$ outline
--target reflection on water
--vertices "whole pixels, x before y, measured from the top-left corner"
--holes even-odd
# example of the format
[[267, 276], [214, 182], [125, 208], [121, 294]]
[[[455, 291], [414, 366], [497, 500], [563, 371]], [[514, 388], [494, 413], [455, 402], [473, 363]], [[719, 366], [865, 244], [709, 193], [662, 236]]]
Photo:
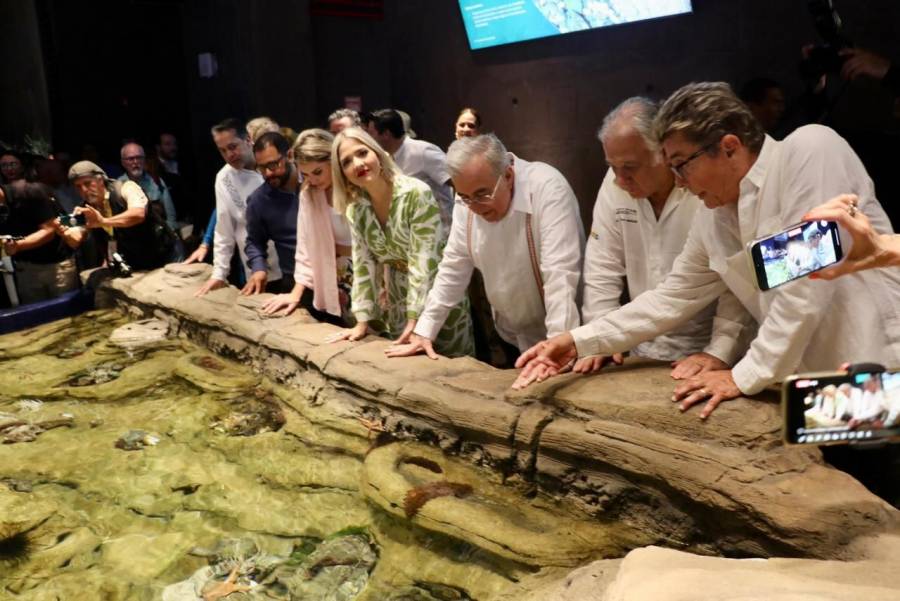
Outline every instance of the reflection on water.
[[[400, 460], [386, 446], [373, 451], [367, 428], [358, 419], [332, 416], [297, 393], [257, 377], [245, 367], [212, 355], [181, 339], [131, 339], [128, 351], [109, 342], [109, 333], [127, 320], [116, 312], [97, 312], [0, 338], [0, 437], [8, 437], [0, 447], [0, 593], [24, 599], [304, 599], [409, 601], [519, 599], [532, 579], [567, 571], [574, 556], [543, 566], [525, 543], [510, 552], [502, 541], [534, 532], [536, 544], [571, 548], [560, 533], [579, 531], [582, 559], [620, 553], [596, 525], [574, 521], [564, 513], [554, 516], [499, 485], [496, 476], [440, 456], [436, 450], [404, 442]], [[463, 483], [425, 498], [411, 521], [402, 507], [413, 471], [422, 482], [441, 475]], [[514, 523], [503, 523], [504, 506], [515, 506]]]

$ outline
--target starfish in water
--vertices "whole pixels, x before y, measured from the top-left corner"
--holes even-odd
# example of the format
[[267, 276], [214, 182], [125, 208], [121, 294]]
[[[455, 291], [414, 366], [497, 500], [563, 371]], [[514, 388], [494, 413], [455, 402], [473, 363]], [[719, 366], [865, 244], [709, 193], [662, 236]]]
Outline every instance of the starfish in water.
[[226, 580], [215, 584], [203, 593], [203, 601], [217, 601], [226, 597], [235, 592], [247, 592], [251, 590], [250, 586], [237, 583], [238, 575], [241, 565], [239, 564], [234, 567]]
[[367, 440], [371, 440], [372, 434], [374, 432], [382, 433], [386, 432], [383, 419], [379, 418], [371, 420], [361, 417], [357, 417], [358, 421], [367, 429]]

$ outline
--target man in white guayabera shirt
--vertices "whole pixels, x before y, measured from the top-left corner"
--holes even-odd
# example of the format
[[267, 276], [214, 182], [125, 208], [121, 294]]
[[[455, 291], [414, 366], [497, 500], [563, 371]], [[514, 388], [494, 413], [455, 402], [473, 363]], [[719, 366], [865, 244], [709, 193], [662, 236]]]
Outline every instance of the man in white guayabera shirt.
[[456, 140], [448, 150], [447, 164], [457, 195], [449, 238], [432, 288], [409, 344], [388, 347], [387, 356], [405, 356], [424, 351], [429, 357], [436, 358], [432, 344], [449, 312], [464, 296], [474, 269], [481, 271], [497, 331], [501, 338], [521, 351], [547, 336], [576, 327], [580, 322], [578, 307], [584, 232], [575, 195], [562, 174], [548, 164], [525, 161], [508, 152], [496, 136], [489, 134]]
[[[659, 106], [648, 98], [635, 97], [624, 101], [606, 116], [598, 134], [609, 169], [599, 191], [594, 208], [592, 228], [585, 248], [583, 322], [588, 323], [618, 309], [625, 284], [630, 300], [657, 286], [672, 269], [674, 261], [683, 248], [696, 213], [703, 203], [687, 189], [675, 186], [675, 179], [652, 135], [652, 125]], [[680, 380], [711, 369], [727, 369], [743, 354], [750, 339], [740, 333], [753, 330], [746, 327], [753, 320], [732, 293], [726, 292], [681, 326], [637, 345], [631, 352], [639, 357], [676, 362], [671, 376]], [[621, 365], [622, 355], [584, 357], [576, 363], [574, 371], [584, 373], [596, 371], [610, 361]]]
[[[226, 163], [217, 174], [215, 180], [216, 216], [217, 220], [215, 228], [213, 270], [211, 278], [194, 294], [201, 297], [212, 290], [226, 286], [233, 254], [236, 244], [246, 273], [249, 277], [250, 271], [244, 250], [246, 241], [246, 205], [248, 196], [264, 183], [264, 179], [255, 169], [255, 159], [244, 124], [236, 119], [227, 119], [211, 129], [213, 140]], [[281, 278], [274, 248], [270, 241], [268, 280], [273, 281]]]
[[[748, 243], [800, 222], [805, 214], [826, 200], [841, 194], [856, 194], [858, 201], [846, 209], [852, 215], [862, 210], [878, 233], [891, 233], [890, 221], [874, 195], [874, 186], [861, 162], [846, 141], [826, 126], [804, 125], [780, 142], [768, 137], [744, 104], [725, 83], [695, 83], [677, 90], [662, 106], [654, 122], [654, 133], [679, 184], [687, 186], [706, 206], [698, 211], [684, 248], [665, 280], [627, 305], [588, 324], [536, 345], [520, 357], [521, 378], [528, 379], [532, 371], [557, 370], [579, 356], [618, 353], [681, 325], [729, 289], [760, 324], [746, 355], [730, 369], [705, 371], [676, 387], [674, 396], [682, 410], [706, 400], [700, 415], [704, 419], [723, 401], [755, 393], [795, 372], [832, 370], [844, 361], [869, 361], [889, 365], [900, 365], [900, 272], [891, 268], [873, 269], [830, 281], [799, 279], [761, 293], [745, 250]], [[846, 231], [841, 239], [851, 240]]]

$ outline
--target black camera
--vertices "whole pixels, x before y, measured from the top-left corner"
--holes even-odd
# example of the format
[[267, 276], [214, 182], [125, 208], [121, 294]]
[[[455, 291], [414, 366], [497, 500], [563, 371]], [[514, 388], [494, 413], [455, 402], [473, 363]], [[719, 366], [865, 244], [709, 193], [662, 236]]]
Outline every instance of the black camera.
[[86, 226], [86, 218], [85, 214], [72, 214], [61, 214], [58, 218], [59, 223], [64, 226], [71, 227]]
[[113, 252], [109, 261], [109, 267], [115, 277], [128, 277], [132, 275], [132, 269], [121, 254], [117, 252]]
[[853, 43], [843, 35], [841, 18], [834, 7], [831, 0], [809, 0], [808, 9], [816, 29], [824, 43], [815, 45], [810, 51], [808, 55], [800, 64], [800, 73], [803, 78], [813, 81], [828, 73], [838, 73], [845, 59], [838, 53], [843, 49], [852, 47]]

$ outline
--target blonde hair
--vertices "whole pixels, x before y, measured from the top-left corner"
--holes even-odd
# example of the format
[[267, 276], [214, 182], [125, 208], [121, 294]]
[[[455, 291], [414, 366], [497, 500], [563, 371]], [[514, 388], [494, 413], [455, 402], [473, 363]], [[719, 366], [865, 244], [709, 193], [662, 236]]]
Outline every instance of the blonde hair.
[[[703, 82], [688, 84], [673, 93], [662, 105], [654, 120], [654, 135], [660, 144], [675, 133], [680, 133], [689, 141], [701, 146], [714, 145], [726, 135], [733, 134], [753, 153], [759, 153], [765, 139], [765, 132], [747, 107], [734, 93], [729, 85], [723, 82]], [[716, 147], [709, 151], [715, 155]]]
[[280, 132], [280, 126], [273, 120], [266, 116], [261, 116], [252, 119], [246, 123], [246, 128], [247, 134], [252, 145], [263, 133], [274, 132]]
[[331, 158], [332, 178], [333, 186], [332, 199], [334, 208], [343, 215], [348, 206], [359, 199], [365, 193], [362, 189], [350, 182], [345, 175], [340, 163], [339, 150], [342, 143], [346, 140], [355, 140], [364, 145], [374, 152], [379, 160], [382, 176], [386, 181], [393, 183], [396, 176], [402, 172], [388, 153], [365, 131], [359, 127], [349, 127], [337, 134], [332, 145]]
[[298, 134], [295, 142], [291, 150], [293, 157], [296, 162], [325, 162], [330, 161], [332, 146], [335, 137], [329, 132], [325, 130], [316, 128], [304, 130]]

